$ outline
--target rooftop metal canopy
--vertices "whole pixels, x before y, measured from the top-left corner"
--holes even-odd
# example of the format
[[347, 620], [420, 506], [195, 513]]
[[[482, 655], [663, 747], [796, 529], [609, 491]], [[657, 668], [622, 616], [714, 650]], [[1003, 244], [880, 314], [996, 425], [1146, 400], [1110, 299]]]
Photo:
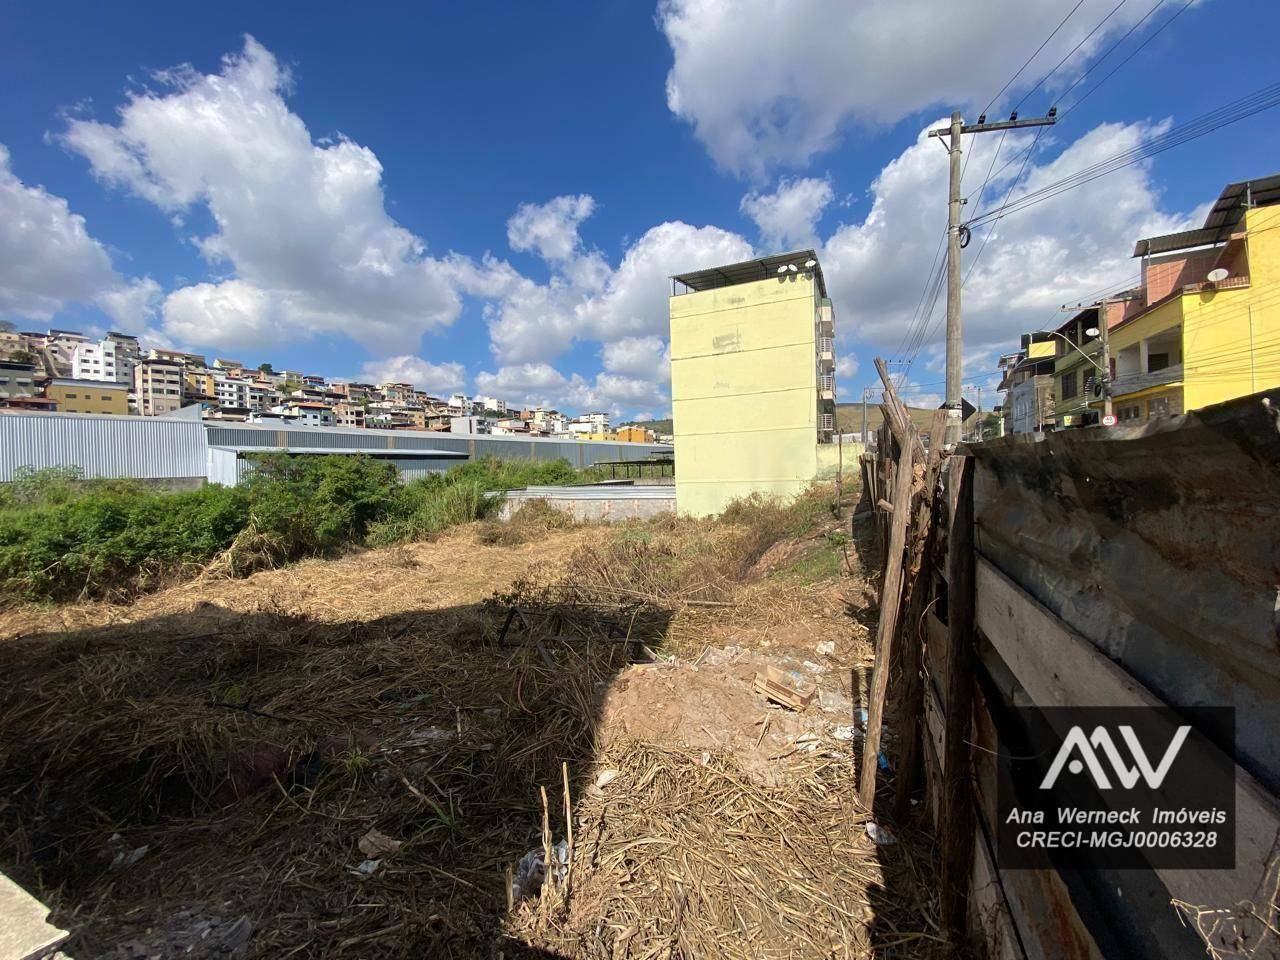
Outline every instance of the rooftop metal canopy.
[[1225, 187], [1206, 217], [1203, 228], [1139, 240], [1132, 256], [1152, 256], [1198, 246], [1220, 243], [1228, 239], [1249, 207], [1266, 206], [1280, 202], [1280, 173], [1265, 177], [1231, 184]]
[[811, 272], [803, 265], [811, 260], [816, 264], [811, 270], [818, 287], [819, 297], [827, 297], [824, 277], [815, 250], [805, 249], [738, 263], [711, 268], [673, 276], [671, 280], [693, 291], [701, 291], [780, 277], [779, 267], [795, 265], [798, 273]]

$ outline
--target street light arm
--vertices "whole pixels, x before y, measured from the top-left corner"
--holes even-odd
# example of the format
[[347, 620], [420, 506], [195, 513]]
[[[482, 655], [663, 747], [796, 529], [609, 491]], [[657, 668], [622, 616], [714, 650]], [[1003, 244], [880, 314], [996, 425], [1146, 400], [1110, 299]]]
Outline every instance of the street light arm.
[[1109, 372], [1105, 369], [1066, 336], [1056, 331], [1040, 331], [1043, 333], [1047, 333], [1060, 338], [1087, 360], [1098, 370], [1102, 373], [1104, 377], [1109, 377]]

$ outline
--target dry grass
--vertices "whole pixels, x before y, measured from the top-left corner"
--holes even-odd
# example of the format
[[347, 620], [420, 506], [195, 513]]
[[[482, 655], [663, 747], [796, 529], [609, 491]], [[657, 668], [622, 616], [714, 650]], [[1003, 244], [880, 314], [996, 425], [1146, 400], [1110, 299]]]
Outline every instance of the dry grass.
[[[433, 540], [227, 579], [205, 578], [120, 606], [98, 603], [16, 610], [2, 628], [0, 709], [0, 849], [6, 870], [55, 907], [54, 921], [77, 931], [72, 955], [123, 957], [119, 944], [136, 939], [153, 955], [185, 954], [192, 914], [251, 922], [250, 957], [423, 956], [745, 957], [922, 956], [934, 949], [926, 849], [915, 841], [875, 849], [865, 837], [848, 758], [816, 753], [799, 773], [772, 787], [744, 777], [731, 756], [712, 751], [696, 756], [674, 744], [598, 742], [601, 704], [611, 682], [643, 645], [692, 658], [718, 644], [803, 651], [830, 637], [845, 665], [866, 659], [865, 626], [847, 617], [843, 583], [807, 585], [750, 573], [781, 527], [668, 520], [610, 528], [548, 525], [531, 515], [514, 543], [492, 543], [489, 527], [474, 524]], [[505, 868], [541, 842], [540, 787], [558, 795], [563, 763], [571, 772], [579, 844], [573, 889], [507, 913]], [[359, 838], [373, 828], [404, 843], [369, 876], [358, 876]], [[605, 766], [622, 773], [603, 793], [589, 788]], [[147, 848], [126, 870], [110, 870], [113, 855]], [[511, 602], [527, 610], [498, 641]]]
[[766, 787], [746, 776], [726, 757], [633, 743], [616, 745], [596, 766], [617, 776], [601, 789], [590, 788], [576, 806], [575, 868], [564, 889], [524, 904], [510, 920], [515, 934], [560, 956], [599, 958], [668, 956], [744, 958], [946, 956], [945, 944], [931, 927], [921, 928], [921, 916], [929, 913], [927, 875], [913, 875], [916, 863], [928, 864], [930, 850], [917, 846], [900, 850], [894, 889], [915, 891], [914, 897], [888, 893], [885, 869], [865, 831], [866, 813], [857, 807], [849, 763], [819, 753], [784, 786]]

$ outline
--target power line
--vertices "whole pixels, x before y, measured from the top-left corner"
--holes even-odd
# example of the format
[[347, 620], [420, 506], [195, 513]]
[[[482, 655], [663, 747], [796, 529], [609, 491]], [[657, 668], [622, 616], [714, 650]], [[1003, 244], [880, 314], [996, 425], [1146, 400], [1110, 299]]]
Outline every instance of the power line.
[[1036, 91], [1102, 27], [1128, 0], [1119, 0], [1115, 7], [1083, 38], [1043, 77], [1032, 88], [1027, 91], [1014, 107], [1014, 112]]
[[1018, 70], [993, 97], [981, 113], [986, 114], [992, 106], [1018, 78], [1025, 69], [1029, 66], [1080, 7], [1085, 0], [1078, 0], [1073, 7], [1035, 51], [1023, 64]]
[[[1096, 84], [1079, 97], [1063, 112], [1062, 117], [1073, 111], [1089, 96], [1105, 83], [1118, 71], [1122, 68], [1148, 44], [1193, 4], [1196, 0], [1187, 0], [1177, 11], [1146, 38], [1123, 60]], [[1152, 14], [1165, 0], [1161, 0], [1127, 33], [1101, 58], [1095, 64], [1100, 62]], [[1074, 88], [1074, 83], [1064, 94]]]
[[1280, 84], [1272, 84], [1145, 141], [1136, 147], [1093, 164], [1069, 176], [1023, 196], [1001, 208], [980, 213], [967, 223], [970, 228], [1047, 200], [1106, 175], [1208, 134], [1280, 104]]

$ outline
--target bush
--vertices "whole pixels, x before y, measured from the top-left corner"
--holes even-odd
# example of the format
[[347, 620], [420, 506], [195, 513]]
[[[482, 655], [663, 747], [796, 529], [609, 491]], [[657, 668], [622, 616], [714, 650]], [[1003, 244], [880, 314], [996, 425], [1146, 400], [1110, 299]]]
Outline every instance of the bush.
[[229, 546], [248, 520], [248, 504], [245, 492], [213, 486], [184, 493], [161, 493], [135, 484], [87, 481], [67, 500], [59, 491], [51, 502], [39, 502], [17, 508], [0, 509], [0, 592], [29, 599], [63, 599], [85, 594], [101, 594], [128, 587], [143, 587], [180, 565], [205, 562]]
[[189, 564], [204, 564], [221, 555], [219, 567], [234, 575], [308, 556], [325, 555], [365, 542], [382, 545], [431, 536], [447, 528], [486, 517], [500, 502], [486, 493], [533, 484], [566, 484], [581, 477], [567, 462], [500, 461], [493, 457], [465, 463], [450, 471], [401, 484], [393, 464], [365, 457], [271, 454], [256, 459], [256, 469], [239, 489], [210, 486], [191, 492], [167, 493], [132, 480], [87, 480], [73, 467], [20, 472], [10, 484], [0, 485], [0, 595], [28, 599], [56, 599], [135, 592]]
[[262, 458], [244, 486], [250, 505], [250, 518], [255, 533], [271, 542], [280, 560], [328, 553], [350, 544], [363, 542], [372, 524], [396, 504], [399, 488], [397, 471], [392, 464], [363, 457], [336, 456], [314, 457], [277, 454]]

